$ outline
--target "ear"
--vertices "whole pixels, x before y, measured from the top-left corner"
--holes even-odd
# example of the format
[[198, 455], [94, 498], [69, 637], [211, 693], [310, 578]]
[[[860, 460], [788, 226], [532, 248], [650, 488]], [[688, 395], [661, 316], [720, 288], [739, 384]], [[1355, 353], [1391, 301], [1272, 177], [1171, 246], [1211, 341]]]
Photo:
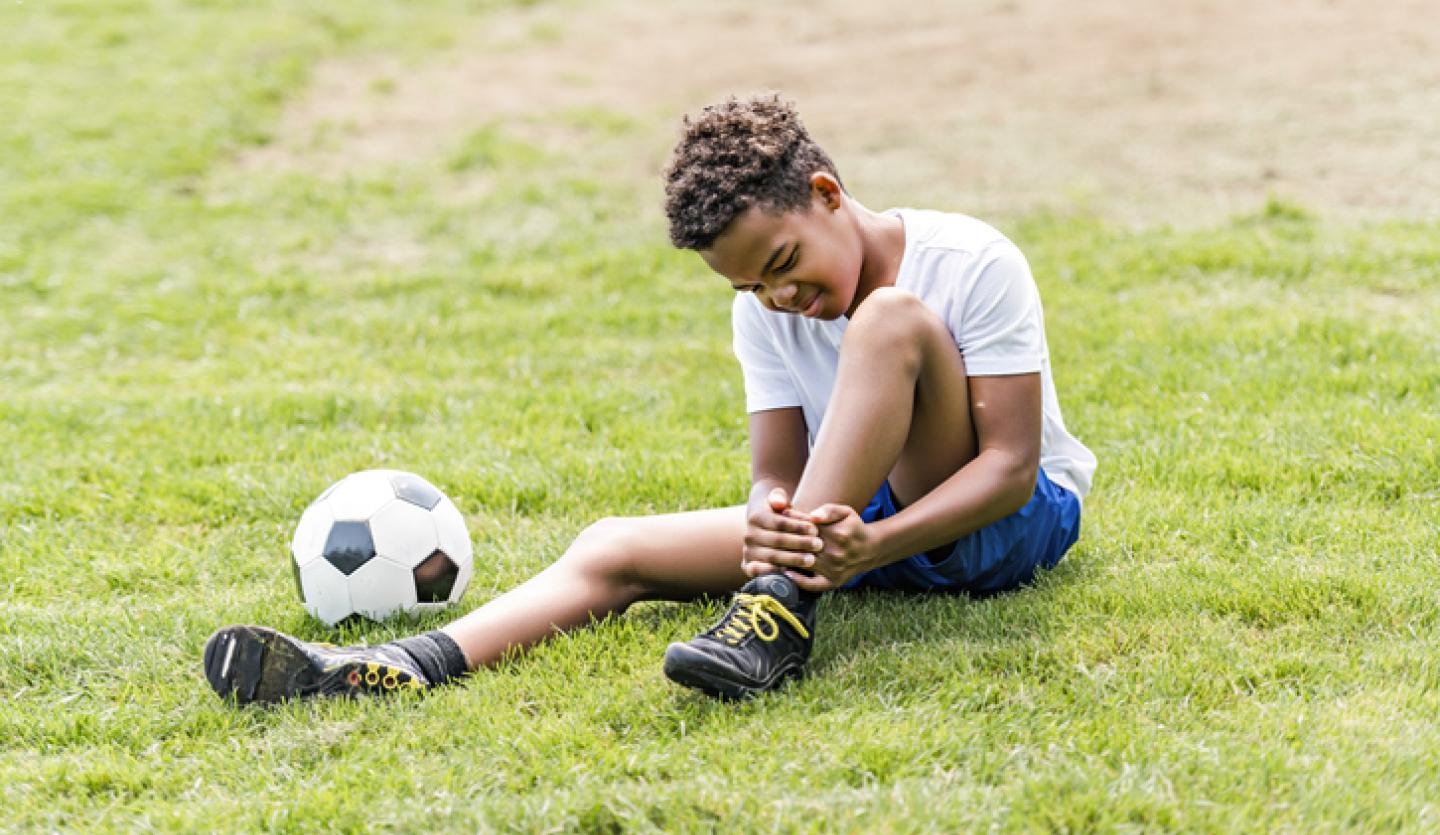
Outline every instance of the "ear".
[[838, 210], [843, 204], [843, 191], [837, 179], [829, 173], [824, 171], [816, 171], [809, 177], [813, 196], [820, 200], [825, 207], [832, 211]]

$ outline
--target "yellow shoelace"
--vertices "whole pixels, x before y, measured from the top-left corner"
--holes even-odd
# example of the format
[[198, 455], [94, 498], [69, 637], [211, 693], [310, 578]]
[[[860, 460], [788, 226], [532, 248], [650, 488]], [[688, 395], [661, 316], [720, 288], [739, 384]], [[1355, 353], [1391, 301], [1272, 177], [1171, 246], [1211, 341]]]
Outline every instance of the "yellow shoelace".
[[779, 627], [772, 614], [777, 614], [797, 630], [802, 638], [809, 638], [808, 632], [800, 621], [782, 604], [770, 595], [759, 595], [740, 593], [737, 597], [737, 610], [715, 633], [734, 646], [751, 630], [763, 640], [769, 642], [774, 641], [779, 636]]

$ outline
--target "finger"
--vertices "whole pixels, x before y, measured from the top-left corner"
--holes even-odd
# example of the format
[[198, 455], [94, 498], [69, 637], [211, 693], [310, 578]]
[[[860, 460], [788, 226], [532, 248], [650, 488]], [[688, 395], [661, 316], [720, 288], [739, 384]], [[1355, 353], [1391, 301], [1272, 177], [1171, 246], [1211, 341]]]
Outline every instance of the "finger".
[[792, 507], [788, 507], [781, 513], [785, 518], [804, 522], [813, 526], [816, 520], [813, 514], [797, 510]]
[[813, 554], [779, 550], [761, 547], [756, 548], [746, 547], [744, 557], [748, 561], [761, 561], [774, 566], [797, 568], [809, 568], [813, 566], [816, 558]]
[[844, 505], [827, 503], [812, 511], [810, 517], [818, 524], [825, 525], [837, 523], [855, 511]]
[[787, 570], [786, 573], [794, 583], [798, 587], [805, 591], [815, 593], [828, 591], [834, 588], [835, 584], [827, 578], [822, 576], [813, 576]]
[[768, 495], [768, 501], [773, 510], [779, 512], [789, 507], [789, 499], [785, 489], [778, 487], [774, 487]]
[[809, 536], [760, 530], [747, 531], [744, 542], [747, 547], [762, 547], [785, 551], [807, 553], [815, 553], [821, 551], [824, 546], [824, 541], [817, 536]]
[[814, 565], [816, 558], [813, 554], [761, 548], [753, 548], [747, 547], [744, 551], [743, 559], [750, 561], [763, 562], [776, 567], [789, 567], [807, 569]]
[[751, 525], [762, 529], [804, 536], [818, 536], [818, 528], [805, 517], [793, 517], [789, 515], [758, 513], [749, 520]]

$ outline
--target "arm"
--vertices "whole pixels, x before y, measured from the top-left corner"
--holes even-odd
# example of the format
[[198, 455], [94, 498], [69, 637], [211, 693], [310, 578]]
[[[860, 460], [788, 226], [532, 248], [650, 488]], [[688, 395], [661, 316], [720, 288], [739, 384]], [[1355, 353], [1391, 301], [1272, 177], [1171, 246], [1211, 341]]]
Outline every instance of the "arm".
[[750, 505], [754, 505], [757, 494], [762, 502], [771, 489], [778, 487], [791, 494], [802, 475], [808, 456], [806, 428], [801, 408], [791, 407], [750, 413], [749, 420], [752, 488], [750, 494]]
[[1042, 397], [1039, 373], [1017, 375], [970, 377], [969, 386], [977, 443], [977, 456], [921, 499], [895, 515], [869, 525], [875, 546], [871, 568], [950, 542], [1009, 515], [1023, 507], [1033, 494], [1039, 465], [1042, 418]]
[[752, 456], [752, 486], [747, 504], [747, 527], [742, 565], [753, 576], [775, 570], [772, 559], [778, 556], [794, 557], [794, 551], [811, 552], [817, 549], [812, 541], [818, 532], [814, 524], [786, 514], [790, 497], [803, 472], [808, 456], [807, 434], [802, 409], [792, 407], [754, 412], [750, 416], [750, 441]]

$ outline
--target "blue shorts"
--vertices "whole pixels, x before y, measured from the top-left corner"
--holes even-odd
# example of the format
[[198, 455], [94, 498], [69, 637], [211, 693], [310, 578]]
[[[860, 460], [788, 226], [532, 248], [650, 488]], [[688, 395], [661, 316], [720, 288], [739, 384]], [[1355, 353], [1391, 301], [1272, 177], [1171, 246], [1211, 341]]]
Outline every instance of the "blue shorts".
[[[967, 592], [978, 597], [1012, 590], [1031, 582], [1038, 567], [1050, 568], [1057, 564], [1079, 535], [1081, 510], [1078, 498], [1068, 490], [1052, 483], [1041, 470], [1030, 502], [1015, 513], [967, 535], [950, 545], [913, 555], [854, 577], [840, 588]], [[886, 481], [861, 514], [863, 521], [871, 522], [894, 515], [898, 509], [889, 485]]]

